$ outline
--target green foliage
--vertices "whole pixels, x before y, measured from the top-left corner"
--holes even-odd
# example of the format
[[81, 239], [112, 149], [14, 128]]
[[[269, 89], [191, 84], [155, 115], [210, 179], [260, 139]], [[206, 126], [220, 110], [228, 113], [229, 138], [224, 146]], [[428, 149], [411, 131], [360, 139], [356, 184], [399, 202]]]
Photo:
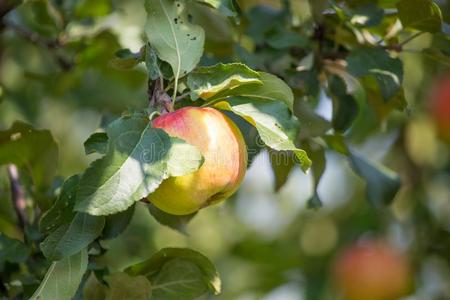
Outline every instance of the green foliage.
[[190, 299], [194, 299], [208, 292], [215, 294], [220, 293], [221, 286], [221, 282], [217, 272], [211, 262], [203, 255], [191, 249], [175, 248], [165, 248], [156, 253], [148, 260], [133, 266], [126, 270], [127, 273], [134, 276], [139, 275], [143, 275], [150, 279], [152, 286], [152, 291], [154, 299], [178, 299], [181, 297], [186, 297]]
[[70, 219], [65, 222], [52, 232], [40, 245], [42, 251], [48, 260], [53, 261], [60, 260], [76, 253], [85, 248], [100, 235], [105, 224], [105, 219], [102, 215], [100, 217], [78, 212]]
[[[58, 147], [51, 134], [48, 130], [37, 130], [25, 123], [21, 122], [15, 122], [8, 131], [0, 131], [0, 165], [11, 163], [25, 171], [31, 178], [37, 193], [44, 193], [50, 186], [56, 171], [58, 152]], [[45, 209], [48, 204], [41, 201], [42, 208]]]
[[108, 137], [106, 133], [102, 132], [96, 132], [98, 133], [94, 133], [84, 142], [85, 154], [99, 153], [100, 154], [106, 154], [107, 150], [108, 142]]
[[382, 207], [391, 203], [394, 197], [402, 184], [398, 175], [390, 170], [382, 166], [378, 166], [363, 158], [356, 154], [351, 152], [349, 157], [350, 159], [351, 165], [355, 172], [365, 180], [367, 184], [367, 197], [375, 207]]
[[374, 77], [377, 82], [384, 100], [389, 102], [401, 87], [403, 79], [403, 70], [401, 61], [390, 57], [388, 52], [381, 49], [373, 48], [360, 48], [354, 50], [347, 58], [348, 67], [347, 68], [348, 72], [354, 76], [359, 77], [363, 77], [369, 75]]
[[199, 98], [206, 100], [212, 99], [223, 98], [231, 95], [235, 95], [233, 92], [235, 88], [248, 84], [257, 85], [262, 84], [259, 74], [245, 65], [237, 63], [232, 64], [219, 64], [209, 67], [202, 67], [189, 74], [187, 84], [191, 91], [190, 95], [193, 101]]
[[[281, 289], [308, 300], [336, 299], [329, 269], [339, 248], [362, 237], [375, 236], [398, 242], [409, 249], [420, 294], [412, 298], [449, 299], [448, 288], [435, 288], [448, 281], [448, 196], [449, 161], [446, 143], [438, 140], [427, 100], [429, 87], [436, 78], [450, 71], [450, 1], [422, 0], [319, 0], [236, 0], [56, 1], [0, 1], [0, 299], [215, 299], [222, 289], [215, 263], [227, 284], [221, 299], [278, 297]], [[192, 173], [202, 167], [203, 157], [197, 148], [152, 126], [153, 117], [187, 106], [218, 108], [238, 126], [245, 138], [251, 173], [238, 195], [217, 210], [209, 208], [187, 216], [174, 216], [160, 210], [145, 200], [165, 179]], [[264, 184], [257, 155], [267, 152], [276, 196]], [[188, 248], [164, 248], [170, 245], [198, 248], [212, 259]], [[19, 174], [6, 173], [3, 166], [18, 167]], [[433, 290], [427, 277], [433, 275]]]
[[[77, 193], [77, 203], [74, 209], [94, 215], [108, 215], [123, 211], [155, 190], [164, 179], [170, 176], [179, 176], [196, 170], [202, 164], [202, 157], [198, 150], [179, 139], [169, 137], [165, 132], [159, 129], [151, 128], [151, 124], [146, 116], [134, 115], [120, 118], [107, 127], [108, 143], [108, 151], [104, 157], [92, 163], [82, 176]], [[186, 164], [179, 164], [180, 160]]]
[[52, 263], [39, 287], [30, 299], [56, 299], [67, 300], [72, 299], [76, 292], [83, 276], [87, 269], [88, 261], [87, 250], [82, 250], [81, 252]]
[[30, 253], [30, 249], [27, 248], [24, 244], [19, 241], [0, 234], [0, 247], [1, 251], [0, 256], [0, 269], [4, 268], [4, 262], [16, 263], [20, 263], [25, 261], [28, 257]]
[[148, 15], [148, 17], [145, 29], [148, 40], [157, 52], [160, 59], [166, 61], [171, 65], [175, 79], [175, 90], [176, 90], [178, 78], [184, 76], [194, 68], [201, 58], [204, 42], [204, 32], [202, 28], [196, 25], [192, 24], [188, 17], [185, 6], [188, 5], [183, 1], [159, 0], [146, 0], [145, 5]]
[[437, 4], [430, 0], [402, 0], [397, 3], [397, 7], [399, 12], [399, 17], [404, 27], [433, 33], [436, 32], [440, 32], [442, 27], [442, 14], [440, 9]]
[[305, 151], [297, 148], [292, 141], [295, 129], [296, 119], [291, 116], [286, 106], [280, 102], [276, 102], [263, 100], [254, 100], [249, 98], [237, 97], [230, 100], [217, 103], [216, 107], [223, 109], [232, 111], [238, 115], [246, 119], [250, 123], [255, 126], [263, 142], [272, 149], [280, 151], [286, 150], [291, 151], [295, 154], [298, 162], [304, 171], [308, 170], [311, 163]]

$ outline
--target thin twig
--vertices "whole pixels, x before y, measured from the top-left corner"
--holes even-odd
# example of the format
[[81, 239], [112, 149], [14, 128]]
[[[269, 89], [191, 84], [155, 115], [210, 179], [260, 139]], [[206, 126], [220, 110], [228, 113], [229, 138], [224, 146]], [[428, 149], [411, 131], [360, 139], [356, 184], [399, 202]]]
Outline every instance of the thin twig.
[[179, 101], [182, 100], [190, 95], [190, 92], [185, 92], [187, 93], [184, 93], [176, 97], [175, 101]]
[[7, 167], [7, 171], [10, 183], [11, 195], [12, 202], [17, 215], [20, 227], [24, 230], [28, 222], [27, 219], [26, 208], [26, 204], [25, 193], [21, 185], [20, 180], [19, 173], [17, 167], [13, 164], [9, 164]]
[[399, 43], [399, 46], [403, 47], [405, 45], [414, 39], [421, 35], [425, 33], [424, 31], [419, 31], [421, 32], [418, 32], [412, 35], [403, 41], [404, 42]]
[[35, 32], [33, 32], [10, 21], [6, 20], [5, 19], [4, 23], [7, 27], [15, 32], [19, 35], [33, 43], [50, 49], [53, 49], [61, 47], [62, 45], [61, 41], [57, 39], [51, 39], [45, 38], [41, 36]]
[[56, 51], [60, 48], [64, 47], [65, 43], [64, 38], [49, 39], [42, 36], [36, 33], [18, 25], [13, 22], [7, 20], [3, 20], [3, 24], [8, 28], [12, 30], [20, 36], [25, 39], [38, 46], [44, 47], [50, 50], [53, 54], [56, 61], [63, 70], [69, 70], [73, 67], [74, 63]]

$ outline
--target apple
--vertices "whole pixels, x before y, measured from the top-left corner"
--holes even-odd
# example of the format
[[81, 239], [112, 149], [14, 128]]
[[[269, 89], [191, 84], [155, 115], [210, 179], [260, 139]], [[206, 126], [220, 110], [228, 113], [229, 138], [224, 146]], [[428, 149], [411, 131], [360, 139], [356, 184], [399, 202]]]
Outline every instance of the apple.
[[439, 79], [432, 90], [431, 95], [431, 114], [439, 134], [444, 141], [450, 142], [450, 75]]
[[168, 178], [151, 194], [147, 197], [150, 202], [160, 209], [170, 214], [177, 215], [185, 215], [193, 213], [204, 207], [220, 202], [231, 196], [238, 188], [244, 177], [247, 166], [247, 153], [245, 141], [238, 127], [224, 114], [214, 108], [185, 107], [173, 112], [162, 115], [153, 120], [153, 127], [162, 129], [171, 136], [179, 138], [194, 146], [198, 147], [204, 158], [202, 166], [195, 172], [182, 176]]
[[337, 288], [346, 300], [396, 300], [403, 296], [407, 295], [411, 290], [412, 282], [410, 267], [409, 263], [406, 257], [393, 247], [385, 242], [381, 241], [371, 240], [354, 245], [344, 250], [338, 257], [334, 265], [334, 277]]

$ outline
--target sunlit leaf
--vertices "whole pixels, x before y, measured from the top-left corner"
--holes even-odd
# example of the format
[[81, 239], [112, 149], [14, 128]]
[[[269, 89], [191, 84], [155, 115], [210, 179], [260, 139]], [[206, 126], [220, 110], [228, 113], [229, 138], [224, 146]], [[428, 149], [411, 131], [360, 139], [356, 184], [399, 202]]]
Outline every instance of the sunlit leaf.
[[220, 99], [225, 98], [231, 96], [239, 96], [251, 98], [256, 100], [260, 99], [261, 100], [280, 101], [287, 105], [287, 106], [292, 112], [294, 100], [294, 96], [292, 91], [290, 87], [282, 80], [276, 76], [268, 73], [263, 72], [259, 72], [259, 79], [262, 84], [242, 85], [230, 90], [224, 91], [214, 96], [211, 100], [216, 99]]
[[145, 0], [145, 6], [148, 16], [145, 28], [146, 35], [151, 45], [156, 51], [159, 58], [167, 62], [171, 65], [175, 78], [175, 84], [179, 78], [185, 75], [193, 69], [197, 64], [202, 56], [204, 43], [204, 32], [201, 27], [192, 23], [186, 11], [186, 2], [182, 0]]
[[230, 64], [218, 64], [213, 66], [197, 68], [195, 71], [189, 74], [187, 83], [189, 88], [191, 89], [191, 98], [194, 100], [201, 98], [207, 100], [219, 94], [221, 98], [230, 95], [234, 95], [233, 90], [237, 87], [250, 84], [259, 85], [261, 84], [260, 75], [243, 64], [237, 63], [232, 63]]
[[74, 209], [94, 215], [107, 215], [124, 211], [134, 203], [147, 196], [157, 188], [162, 181], [170, 176], [178, 176], [195, 171], [202, 164], [203, 159], [199, 151], [195, 147], [185, 143], [179, 139], [170, 137], [161, 129], [152, 128], [148, 117], [141, 115], [134, 115], [120, 118], [112, 123], [106, 130], [108, 137], [108, 152], [104, 157], [92, 163], [82, 176], [77, 193], [77, 203]]
[[220, 12], [229, 17], [236, 17], [237, 15], [237, 9], [236, 7], [237, 3], [236, 3], [232, 0], [196, 0], [202, 3], [204, 3], [209, 5], [214, 8], [219, 10]]
[[242, 97], [238, 97], [215, 104], [218, 108], [231, 111], [244, 118], [257, 129], [262, 141], [269, 147], [274, 150], [283, 151], [292, 151], [295, 155], [298, 162], [304, 171], [310, 168], [311, 162], [305, 151], [300, 149], [295, 146], [293, 140], [295, 133], [295, 129], [298, 125], [297, 121], [290, 113], [287, 107], [282, 102], [246, 98]]

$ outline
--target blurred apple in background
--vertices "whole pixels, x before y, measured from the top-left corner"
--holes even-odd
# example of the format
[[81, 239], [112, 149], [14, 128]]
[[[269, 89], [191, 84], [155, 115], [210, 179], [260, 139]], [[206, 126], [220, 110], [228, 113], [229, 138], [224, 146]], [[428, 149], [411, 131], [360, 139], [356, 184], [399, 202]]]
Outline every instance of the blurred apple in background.
[[432, 117], [434, 121], [439, 134], [442, 138], [444, 140], [450, 144], [450, 75], [446, 75], [446, 76], [437, 81], [432, 90], [430, 98], [431, 112]]
[[343, 251], [338, 257], [334, 265], [334, 276], [336, 287], [346, 300], [396, 300], [403, 296], [407, 295], [412, 289], [412, 273], [406, 256], [384, 241], [369, 240], [353, 245]]
[[186, 107], [173, 112], [160, 116], [153, 121], [153, 126], [162, 129], [172, 136], [180, 138], [197, 147], [204, 157], [204, 164], [195, 172], [182, 176], [169, 178], [162, 183], [155, 192], [148, 196], [148, 200], [160, 209], [168, 213], [176, 215], [185, 215], [193, 213], [206, 206], [220, 202], [232, 195], [238, 188], [245, 174], [247, 166], [247, 152], [245, 142], [239, 129], [229, 118], [216, 109], [210, 108]]

